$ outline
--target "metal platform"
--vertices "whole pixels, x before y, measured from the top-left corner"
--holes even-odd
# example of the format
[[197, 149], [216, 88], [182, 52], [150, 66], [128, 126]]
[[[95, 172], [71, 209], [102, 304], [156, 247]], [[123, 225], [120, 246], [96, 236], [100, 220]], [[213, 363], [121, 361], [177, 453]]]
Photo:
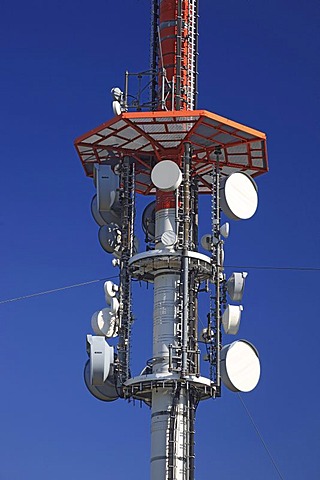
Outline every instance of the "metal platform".
[[204, 110], [195, 110], [191, 111], [164, 111], [123, 113], [76, 139], [75, 145], [87, 176], [92, 176], [94, 163], [116, 164], [122, 156], [129, 156], [136, 162], [136, 192], [146, 195], [155, 194], [155, 189], [149, 176], [154, 165], [162, 159], [170, 159], [180, 163], [184, 142], [190, 142], [193, 148], [192, 167], [192, 175], [197, 177], [199, 181], [199, 193], [210, 193], [212, 188], [212, 165], [215, 161], [214, 149], [219, 145], [223, 148], [220, 158], [221, 171], [223, 175], [229, 175], [234, 172], [241, 171], [255, 177], [268, 171], [266, 147], [266, 137], [264, 133]]
[[142, 375], [129, 379], [124, 386], [125, 397], [143, 401], [150, 405], [152, 402], [152, 391], [158, 389], [176, 390], [178, 384], [186, 388], [193, 388], [197, 393], [198, 400], [205, 400], [211, 398], [215, 398], [216, 394], [216, 388], [211, 381], [207, 378], [199, 376], [189, 376], [185, 378], [182, 378], [178, 375], [172, 374], [168, 374], [167, 379], [163, 376], [160, 378], [153, 374]]
[[[163, 271], [180, 274], [182, 267], [182, 251], [175, 251], [153, 250], [138, 254], [132, 257], [129, 262], [129, 267], [132, 277], [141, 280], [152, 282], [156, 274]], [[199, 281], [203, 281], [208, 279], [212, 279], [214, 270], [211, 259], [207, 256], [198, 252], [188, 251], [189, 269], [195, 273]]]

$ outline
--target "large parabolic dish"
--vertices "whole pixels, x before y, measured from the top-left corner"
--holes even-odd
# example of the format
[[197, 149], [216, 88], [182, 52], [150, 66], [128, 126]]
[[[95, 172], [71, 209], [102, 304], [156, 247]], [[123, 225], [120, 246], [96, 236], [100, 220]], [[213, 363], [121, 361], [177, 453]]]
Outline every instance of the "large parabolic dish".
[[258, 353], [254, 346], [250, 343], [244, 340], [239, 340], [223, 347], [221, 351], [221, 374], [222, 380], [226, 387], [235, 392], [248, 392], [254, 389], [259, 382], [260, 374], [260, 363]]
[[220, 190], [221, 200], [221, 207], [224, 213], [230, 218], [234, 220], [242, 220], [251, 218], [256, 211], [258, 204], [258, 197], [256, 185], [250, 176], [240, 172], [236, 172], [227, 177]]

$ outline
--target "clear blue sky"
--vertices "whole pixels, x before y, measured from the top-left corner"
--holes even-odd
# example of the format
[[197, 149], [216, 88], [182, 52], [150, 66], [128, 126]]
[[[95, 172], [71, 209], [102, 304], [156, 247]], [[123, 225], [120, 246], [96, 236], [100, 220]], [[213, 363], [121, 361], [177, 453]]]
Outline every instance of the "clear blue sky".
[[[73, 139], [112, 117], [109, 92], [112, 86], [123, 84], [123, 71], [148, 69], [150, 0], [44, 1], [3, 0], [0, 15], [1, 74], [0, 79], [1, 131], [1, 300], [114, 275], [110, 257], [101, 250], [97, 238], [97, 227], [90, 215], [90, 202], [95, 190], [91, 180], [85, 177], [73, 146]], [[258, 0], [200, 0], [199, 106], [268, 133], [270, 172], [258, 179], [260, 202], [258, 211], [251, 221], [231, 224], [231, 234], [226, 245], [226, 265], [319, 267], [319, 223], [320, 1]], [[106, 405], [88, 395], [81, 374], [86, 360], [85, 337], [90, 331], [91, 313], [104, 306], [103, 283], [96, 284], [0, 305], [2, 340], [0, 352], [1, 376], [1, 447], [0, 480], [147, 479], [149, 474], [149, 410], [120, 400]], [[283, 475], [286, 480], [320, 479], [319, 354], [320, 321], [318, 312], [320, 272], [249, 270], [240, 337], [253, 341], [261, 354], [262, 376], [258, 389], [243, 397]], [[196, 478], [270, 480], [278, 477], [237, 396], [224, 389], [222, 399], [202, 403], [198, 408], [196, 432]], [[133, 333], [134, 373], [139, 373], [151, 352], [152, 292], [136, 286], [134, 301], [136, 320]], [[199, 218], [205, 234], [210, 221], [207, 205], [203, 199]], [[234, 337], [225, 337], [226, 344]]]

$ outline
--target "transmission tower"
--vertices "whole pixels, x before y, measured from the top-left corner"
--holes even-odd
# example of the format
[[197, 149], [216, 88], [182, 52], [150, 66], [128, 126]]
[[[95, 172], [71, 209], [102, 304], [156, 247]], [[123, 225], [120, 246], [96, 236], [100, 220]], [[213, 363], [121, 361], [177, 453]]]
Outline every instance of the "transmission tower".
[[[257, 385], [260, 375], [260, 364], [257, 350], [249, 341], [238, 340], [223, 346], [222, 332], [236, 335], [239, 329], [246, 272], [234, 272], [228, 280], [224, 272], [224, 244], [229, 235], [229, 222], [222, 223], [222, 214], [232, 220], [244, 220], [252, 217], [258, 205], [257, 188], [254, 177], [267, 172], [266, 137], [263, 133], [205, 110], [197, 110], [198, 0], [152, 0], [151, 35], [151, 64], [149, 69], [138, 73], [125, 72], [123, 90], [118, 87], [111, 89], [114, 117], [77, 139], [75, 145], [87, 176], [94, 178], [96, 193], [92, 201], [92, 213], [99, 226], [99, 241], [104, 250], [113, 256], [112, 264], [119, 269], [119, 283], [107, 281], [104, 286], [106, 307], [94, 314], [91, 322], [94, 335], [87, 335], [88, 361], [85, 368], [85, 381], [90, 392], [101, 401], [113, 401], [119, 398], [140, 400], [151, 407], [151, 480], [193, 480], [195, 465], [194, 439], [196, 410], [199, 403], [207, 399], [221, 397], [221, 383], [234, 392], [249, 392]], [[133, 280], [153, 283], [153, 354], [137, 375], [133, 375], [130, 368], [131, 336], [133, 321], [131, 284]], [[199, 195], [211, 195], [211, 231], [198, 240]], [[198, 318], [198, 298], [201, 292], [207, 300], [207, 325], [199, 331]], [[137, 213], [135, 199], [137, 194], [154, 197], [142, 213]], [[145, 248], [139, 250], [135, 229], [137, 218], [141, 219], [145, 237]], [[206, 364], [206, 376], [201, 372]]]

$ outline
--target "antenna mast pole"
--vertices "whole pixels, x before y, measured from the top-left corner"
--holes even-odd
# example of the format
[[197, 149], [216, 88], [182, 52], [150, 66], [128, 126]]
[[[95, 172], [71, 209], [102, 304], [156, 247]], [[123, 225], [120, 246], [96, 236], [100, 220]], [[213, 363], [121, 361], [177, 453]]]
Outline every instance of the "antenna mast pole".
[[[153, 370], [163, 381], [167, 380], [168, 387], [154, 389], [152, 396], [151, 433], [151, 480], [194, 480], [194, 414], [196, 406], [193, 384], [189, 379], [191, 372], [191, 357], [198, 354], [194, 352], [190, 355], [189, 327], [191, 323], [190, 314], [197, 316], [195, 304], [191, 309], [189, 293], [190, 285], [189, 257], [191, 221], [195, 222], [190, 207], [190, 191], [191, 181], [190, 168], [192, 152], [190, 143], [185, 142], [182, 161], [178, 154], [171, 159], [181, 165], [183, 178], [181, 189], [182, 206], [180, 212], [181, 251], [176, 254], [181, 257], [181, 273], [165, 269], [157, 274], [154, 281], [154, 301], [153, 356], [155, 362]], [[169, 110], [194, 110], [196, 102], [197, 53], [197, 0], [153, 0], [153, 16], [152, 29], [154, 38], [151, 56], [155, 72], [162, 72], [166, 77], [167, 90], [163, 92], [162, 75], [158, 75], [158, 90], [166, 99], [165, 108]], [[155, 248], [164, 248], [161, 237], [168, 229], [168, 224], [176, 236], [176, 196], [174, 192], [166, 193], [157, 189], [156, 196], [156, 243]], [[177, 379], [168, 382], [168, 376], [176, 375]], [[154, 64], [157, 58], [159, 65]]]

